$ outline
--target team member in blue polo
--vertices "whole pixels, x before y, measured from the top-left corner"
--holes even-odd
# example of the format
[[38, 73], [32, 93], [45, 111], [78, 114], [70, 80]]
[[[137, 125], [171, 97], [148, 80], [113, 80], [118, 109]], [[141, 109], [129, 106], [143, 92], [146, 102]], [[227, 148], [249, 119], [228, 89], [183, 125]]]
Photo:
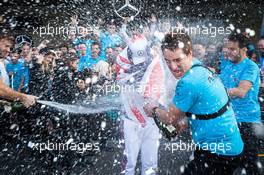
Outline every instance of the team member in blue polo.
[[11, 54], [11, 60], [6, 66], [6, 70], [9, 75], [11, 82], [10, 80], [10, 84], [11, 88], [19, 92], [21, 92], [22, 88], [24, 84], [24, 67], [23, 63], [18, 61], [19, 60], [20, 52], [19, 50], [13, 50]]
[[[20, 100], [24, 105], [24, 106], [28, 107], [34, 105], [36, 101], [36, 97], [34, 96], [21, 93], [17, 92], [13, 90], [8, 86], [9, 84], [8, 76], [6, 71], [5, 68], [5, 60], [10, 52], [10, 50], [14, 44], [13, 37], [3, 32], [1, 33], [0, 34], [0, 99], [2, 99], [12, 101]], [[2, 112], [1, 109], [0, 107], [0, 112]]]
[[240, 131], [243, 140], [245, 144], [244, 154], [242, 161], [243, 166], [246, 170], [247, 174], [259, 174], [257, 165], [258, 143], [258, 139], [254, 132], [255, 125], [260, 125], [261, 119], [260, 105], [258, 101], [258, 97], [260, 80], [260, 72], [258, 66], [252, 61], [247, 57], [247, 48], [248, 42], [246, 37], [241, 34], [234, 33], [229, 36], [229, 40], [227, 44], [228, 51], [227, 55], [229, 60], [221, 71], [221, 78], [223, 83], [227, 89], [228, 93], [231, 98], [232, 107], [233, 107]]
[[173, 125], [177, 128], [181, 128], [180, 122], [183, 117], [188, 117], [192, 133], [192, 137], [196, 147], [194, 154], [194, 158], [187, 166], [184, 171], [184, 174], [222, 174], [232, 174], [238, 165], [238, 159], [243, 150], [243, 142], [241, 138], [233, 110], [229, 103], [228, 97], [223, 84], [219, 78], [207, 68], [201, 65], [199, 61], [193, 58], [192, 53], [192, 46], [190, 37], [181, 31], [180, 33], [171, 33], [166, 35], [162, 45], [162, 49], [165, 60], [172, 73], [179, 81], [177, 85], [175, 95], [173, 99], [173, 104], [169, 106], [169, 108], [165, 110], [157, 107], [153, 104], [148, 104], [144, 107], [146, 112], [150, 116], [157, 116], [162, 122]]

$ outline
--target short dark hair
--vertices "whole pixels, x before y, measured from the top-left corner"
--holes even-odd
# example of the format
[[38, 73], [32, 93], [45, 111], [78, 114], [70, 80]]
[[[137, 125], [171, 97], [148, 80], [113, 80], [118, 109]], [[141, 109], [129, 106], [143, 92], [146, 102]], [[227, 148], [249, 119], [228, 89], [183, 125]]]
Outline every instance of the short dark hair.
[[26, 42], [22, 43], [21, 42], [20, 47], [23, 48], [24, 46], [28, 46], [31, 47], [30, 43]]
[[79, 20], [78, 27], [82, 27], [86, 28], [90, 27], [88, 23], [84, 21], [80, 21]]
[[0, 40], [6, 40], [12, 43], [12, 45], [16, 42], [13, 40], [15, 40], [13, 36], [8, 33], [3, 33], [1, 32], [0, 36]]
[[234, 32], [235, 33], [231, 33], [228, 38], [228, 40], [234, 42], [238, 42], [239, 46], [239, 48], [243, 48], [248, 46], [249, 42], [247, 37], [244, 35], [243, 34]]
[[115, 47], [114, 47], [109, 46], [105, 48], [105, 50], [109, 49], [113, 49], [114, 51]]
[[68, 56], [68, 60], [71, 62], [78, 60], [79, 60], [78, 56], [76, 54], [74, 55], [70, 55]]
[[117, 26], [116, 22], [111, 20], [107, 22], [107, 25], [112, 25]]
[[43, 55], [46, 56], [51, 55], [55, 57], [56, 57], [56, 54], [52, 51], [48, 51]]
[[[179, 48], [184, 49], [183, 50], [183, 52], [186, 54], [190, 54], [192, 50], [192, 42], [190, 37], [182, 30], [176, 30], [173, 32], [169, 32], [171, 33], [166, 34], [164, 40], [162, 41], [161, 50], [168, 49], [173, 51]], [[181, 48], [180, 44], [181, 43], [183, 43], [182, 48]]]
[[79, 72], [77, 76], [78, 76], [78, 79], [86, 80], [85, 79], [89, 77], [90, 77], [92, 73], [91, 69], [86, 68], [82, 71], [84, 72]]
[[263, 40], [264, 40], [264, 34], [263, 37], [262, 35], [258, 41]]
[[101, 46], [100, 42], [96, 41], [92, 43], [91, 47], [95, 45], [98, 45], [100, 50], [101, 50]]
[[11, 54], [16, 54], [14, 53], [20, 54], [21, 53], [21, 49], [17, 48], [15, 50], [14, 48], [11, 52]]
[[60, 49], [64, 47], [68, 49], [69, 49], [68, 45], [64, 44], [60, 46]]
[[86, 45], [86, 43], [84, 42], [80, 42], [79, 44], [78, 42], [78, 46], [83, 44]]

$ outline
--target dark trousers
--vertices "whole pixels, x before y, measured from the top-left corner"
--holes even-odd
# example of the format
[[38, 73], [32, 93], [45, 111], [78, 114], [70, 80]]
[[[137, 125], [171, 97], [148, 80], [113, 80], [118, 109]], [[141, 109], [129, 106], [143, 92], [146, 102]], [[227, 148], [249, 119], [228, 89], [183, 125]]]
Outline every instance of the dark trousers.
[[257, 175], [260, 174], [259, 169], [257, 166], [258, 158], [258, 152], [260, 148], [259, 138], [255, 135], [254, 126], [254, 125], [258, 125], [255, 123], [245, 123], [241, 122], [243, 123], [238, 123], [238, 124], [242, 139], [244, 143], [244, 148], [243, 155], [241, 159], [241, 167], [245, 169], [247, 174], [253, 175]]
[[190, 162], [189, 162], [187, 166], [184, 170], [183, 175], [232, 175], [235, 170], [239, 167], [240, 155], [236, 156], [221, 156], [211, 153], [208, 151], [200, 150], [196, 150], [194, 153], [194, 159]]

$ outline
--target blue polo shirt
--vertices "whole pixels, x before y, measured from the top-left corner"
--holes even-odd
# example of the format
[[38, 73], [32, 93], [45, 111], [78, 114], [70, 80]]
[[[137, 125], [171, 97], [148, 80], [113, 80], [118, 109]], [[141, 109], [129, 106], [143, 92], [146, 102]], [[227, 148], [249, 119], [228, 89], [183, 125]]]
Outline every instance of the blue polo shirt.
[[11, 72], [13, 72], [13, 78], [14, 79], [10, 78], [10, 84], [11, 88], [13, 85], [13, 89], [17, 91], [18, 91], [22, 78], [25, 77], [24, 70], [24, 64], [22, 62], [18, 62], [15, 64], [14, 64], [11, 62], [9, 62], [6, 66], [6, 70], [8, 74]]
[[[180, 110], [184, 112], [188, 112], [193, 114], [211, 114], [219, 111], [228, 101], [228, 97], [223, 84], [222, 84], [220, 79], [215, 75], [213, 75], [210, 71], [203, 67], [199, 66], [200, 67], [195, 67], [186, 72], [184, 76], [180, 79], [176, 87], [176, 92], [173, 100], [173, 104]], [[191, 127], [192, 135], [193, 140], [196, 145], [202, 149], [221, 155], [233, 156], [241, 153], [243, 149], [243, 144], [237, 124], [235, 116], [232, 108], [231, 107], [223, 114], [215, 118], [206, 120], [196, 119], [194, 115], [188, 118]], [[192, 64], [201, 64], [201, 61], [195, 60]]]
[[259, 60], [259, 67], [261, 71], [262, 78], [261, 82], [264, 83], [264, 57], [260, 57]]
[[[73, 42], [74, 45], [76, 46], [82, 43], [84, 43], [86, 46], [86, 51], [87, 55], [91, 56], [92, 52], [91, 51], [91, 46], [94, 41], [95, 40], [90, 39], [76, 38]], [[78, 55], [80, 55], [79, 52], [78, 53], [77, 51]]]
[[244, 59], [244, 60], [237, 64], [235, 64], [230, 61], [227, 62], [225, 67], [224, 68], [221, 72], [220, 76], [223, 83], [227, 89], [235, 88], [239, 86], [240, 81], [244, 80], [248, 81], [252, 83], [252, 87], [245, 96], [244, 98], [232, 98], [231, 101], [236, 117], [238, 122], [252, 122], [257, 123], [261, 122], [261, 118], [260, 105], [258, 101], [259, 86], [260, 80], [260, 72], [258, 66], [252, 61], [248, 58]]
[[223, 70], [226, 65], [227, 65], [228, 61], [228, 59], [224, 58], [224, 54], [222, 52], [220, 55], [220, 70]]
[[24, 78], [24, 89], [27, 89], [30, 79], [30, 65], [33, 63], [26, 63], [23, 57], [22, 56], [19, 60], [19, 63], [20, 61], [23, 65], [24, 75], [25, 80]]
[[264, 57], [260, 57], [259, 60], [259, 66], [260, 68], [264, 68]]
[[102, 60], [105, 61], [106, 59], [105, 55], [104, 53], [106, 52], [101, 52], [101, 53], [98, 58], [94, 59], [90, 56], [87, 54], [83, 56], [80, 56], [80, 60], [78, 66], [78, 71], [82, 72], [83, 70], [87, 68], [92, 69], [94, 65], [98, 63], [98, 62]]
[[80, 56], [79, 55], [80, 60], [79, 58], [78, 69], [78, 71], [82, 72], [84, 69], [88, 68], [89, 56], [90, 58], [89, 53], [86, 52], [86, 55]]
[[102, 50], [104, 50], [108, 47], [116, 47], [116, 46], [121, 44], [122, 42], [122, 38], [121, 36], [117, 34], [113, 34], [111, 35], [107, 32], [101, 32], [100, 34], [100, 38], [102, 45]]

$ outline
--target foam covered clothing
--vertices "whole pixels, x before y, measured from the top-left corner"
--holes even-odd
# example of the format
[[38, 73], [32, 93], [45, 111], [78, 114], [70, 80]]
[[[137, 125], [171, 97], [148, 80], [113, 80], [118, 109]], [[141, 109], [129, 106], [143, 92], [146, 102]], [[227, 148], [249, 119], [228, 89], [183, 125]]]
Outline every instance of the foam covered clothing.
[[28, 62], [25, 62], [24, 58], [20, 58], [19, 61], [20, 62], [23, 64], [24, 76], [24, 88], [26, 89], [28, 86], [30, 79], [30, 69], [32, 66], [32, 62], [26, 63]]
[[163, 91], [163, 87], [165, 84], [165, 73], [163, 65], [160, 58], [158, 57], [151, 59], [149, 53], [148, 43], [145, 37], [141, 36], [142, 37], [135, 38], [128, 41], [128, 47], [123, 50], [117, 58], [117, 82], [120, 86], [122, 103], [125, 109], [125, 115], [122, 116], [124, 123], [125, 149], [126, 165], [123, 172], [128, 175], [134, 174], [139, 151], [141, 150], [141, 154], [142, 174], [155, 174], [155, 170], [157, 167], [159, 140], [159, 130], [154, 122], [153, 118], [147, 116], [143, 108], [145, 101], [145, 97], [150, 97], [161, 103], [164, 102], [164, 98], [166, 98], [165, 91]]
[[18, 62], [15, 64], [14, 64], [11, 62], [6, 65], [6, 70], [8, 74], [11, 73], [13, 74], [10, 79], [11, 82], [10, 83], [11, 87], [15, 90], [18, 91], [19, 87], [23, 77], [24, 77], [24, 67], [23, 63], [19, 62]]
[[113, 34], [111, 35], [107, 32], [101, 32], [100, 35], [100, 39], [102, 43], [102, 49], [104, 50], [108, 47], [116, 47], [116, 46], [121, 44], [122, 42], [122, 37], [116, 33], [117, 34]]
[[86, 52], [86, 55], [81, 55], [79, 56], [78, 71], [82, 72], [84, 69], [89, 68], [88, 61], [89, 63], [89, 53]]
[[98, 61], [100, 62], [96, 62], [98, 63], [94, 65], [93, 69], [94, 71], [99, 73], [99, 77], [102, 76], [107, 76], [107, 75], [109, 71], [109, 64], [106, 62], [102, 60]]
[[227, 89], [235, 88], [239, 86], [240, 81], [244, 80], [249, 82], [252, 83], [252, 87], [247, 93], [244, 98], [232, 98], [231, 101], [236, 117], [238, 122], [253, 122], [260, 123], [261, 118], [260, 105], [258, 101], [259, 86], [260, 78], [260, 72], [258, 67], [254, 62], [247, 58], [237, 64], [235, 64], [230, 61], [227, 62], [226, 65], [221, 72], [220, 76], [222, 81], [224, 85]]
[[8, 86], [10, 85], [9, 82], [9, 77], [6, 71], [5, 63], [4, 60], [0, 60], [0, 77], [4, 84]]
[[[173, 103], [177, 108], [183, 112], [186, 112], [194, 114], [189, 118], [189, 122], [191, 127], [192, 135], [194, 142], [199, 145], [203, 148], [208, 150], [213, 153], [216, 153], [220, 155], [231, 155], [229, 156], [237, 155], [241, 153], [243, 149], [243, 143], [239, 131], [234, 113], [232, 108], [228, 108], [228, 110], [220, 116], [215, 118], [206, 120], [196, 119], [195, 114], [212, 114], [219, 111], [228, 101], [228, 97], [224, 86], [219, 79], [216, 74], [212, 74], [209, 70], [201, 66], [197, 66], [187, 71], [184, 75], [179, 81], [176, 87], [175, 97], [174, 95]], [[197, 60], [193, 61], [193, 65], [201, 64], [201, 62]]]
[[264, 83], [264, 56], [263, 56], [259, 58], [259, 65], [261, 72], [261, 82]]
[[82, 43], [84, 43], [86, 45], [86, 49], [87, 55], [91, 56], [92, 52], [91, 51], [91, 46], [94, 41], [95, 40], [90, 39], [86, 39], [79, 37], [77, 37], [73, 42], [74, 45], [76, 46]]

